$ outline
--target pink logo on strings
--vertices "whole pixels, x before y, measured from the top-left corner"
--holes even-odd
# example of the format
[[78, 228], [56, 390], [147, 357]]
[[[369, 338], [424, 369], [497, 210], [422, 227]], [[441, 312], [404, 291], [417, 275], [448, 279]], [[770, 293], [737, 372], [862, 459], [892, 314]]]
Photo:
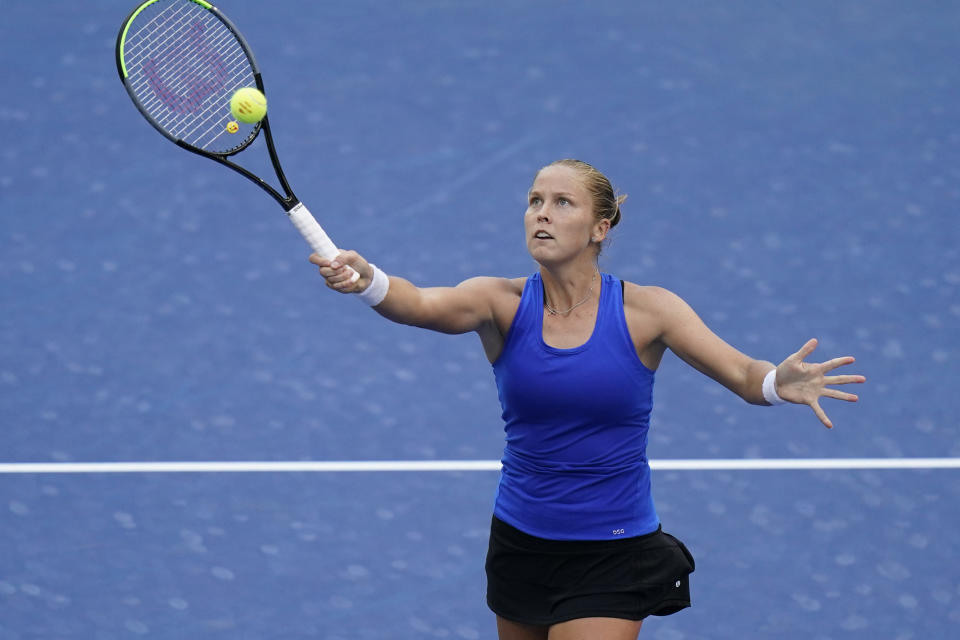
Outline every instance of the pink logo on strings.
[[[194, 114], [199, 111], [204, 100], [215, 93], [224, 86], [228, 74], [225, 63], [219, 54], [207, 45], [204, 35], [206, 27], [202, 22], [196, 21], [190, 25], [186, 50], [181, 49], [184, 45], [180, 43], [175, 44], [156, 56], [148, 59], [142, 65], [142, 70], [155, 96], [172, 111], [179, 114]], [[182, 71], [186, 61], [191, 62], [191, 69]]]

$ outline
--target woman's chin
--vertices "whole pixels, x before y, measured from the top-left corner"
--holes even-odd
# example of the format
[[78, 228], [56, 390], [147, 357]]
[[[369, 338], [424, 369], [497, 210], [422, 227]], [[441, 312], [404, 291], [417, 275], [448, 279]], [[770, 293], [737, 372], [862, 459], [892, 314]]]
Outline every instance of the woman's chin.
[[532, 246], [528, 245], [528, 250], [532, 258], [537, 262], [541, 264], [552, 264], [557, 261], [557, 253], [542, 245], [534, 245]]

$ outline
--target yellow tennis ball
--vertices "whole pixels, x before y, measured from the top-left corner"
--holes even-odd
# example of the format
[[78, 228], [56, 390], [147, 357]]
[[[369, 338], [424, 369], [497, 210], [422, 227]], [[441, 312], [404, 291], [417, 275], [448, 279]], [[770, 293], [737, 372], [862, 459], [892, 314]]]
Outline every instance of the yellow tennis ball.
[[234, 121], [227, 122], [226, 128], [227, 132], [233, 134], [238, 132], [239, 128], [238, 123]]
[[267, 102], [265, 96], [258, 89], [251, 87], [246, 87], [238, 90], [234, 93], [230, 101], [231, 112], [235, 118], [241, 122], [252, 124], [260, 121], [265, 117], [267, 109]]

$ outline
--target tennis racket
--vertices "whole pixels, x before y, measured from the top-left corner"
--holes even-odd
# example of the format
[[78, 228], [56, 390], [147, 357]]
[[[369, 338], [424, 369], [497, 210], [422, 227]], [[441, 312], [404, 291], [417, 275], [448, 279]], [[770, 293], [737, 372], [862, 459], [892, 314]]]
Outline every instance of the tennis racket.
[[[235, 91], [244, 87], [254, 87], [265, 93], [259, 68], [246, 41], [229, 19], [214, 6], [203, 0], [146, 0], [137, 6], [122, 24], [117, 38], [116, 61], [121, 80], [139, 111], [158, 131], [180, 147], [229, 167], [259, 186], [277, 201], [314, 251], [330, 261], [340, 252], [315, 218], [291, 190], [277, 156], [267, 116], [253, 124], [238, 123], [232, 115], [229, 102]], [[270, 159], [282, 192], [230, 158], [248, 148], [262, 131]], [[360, 277], [355, 271], [352, 280]]]

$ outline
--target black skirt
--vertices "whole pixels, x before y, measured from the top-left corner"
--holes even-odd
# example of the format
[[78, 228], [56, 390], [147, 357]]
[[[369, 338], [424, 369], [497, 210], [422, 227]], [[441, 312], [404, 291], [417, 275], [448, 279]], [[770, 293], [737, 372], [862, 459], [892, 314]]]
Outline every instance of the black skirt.
[[496, 614], [511, 621], [534, 625], [550, 625], [573, 619], [589, 617], [607, 617], [640, 620], [650, 615], [668, 615], [690, 606], [689, 575], [695, 568], [694, 559], [683, 543], [660, 529], [638, 537], [597, 541], [561, 541], [544, 539], [524, 533], [494, 517], [486, 562], [488, 607]]

